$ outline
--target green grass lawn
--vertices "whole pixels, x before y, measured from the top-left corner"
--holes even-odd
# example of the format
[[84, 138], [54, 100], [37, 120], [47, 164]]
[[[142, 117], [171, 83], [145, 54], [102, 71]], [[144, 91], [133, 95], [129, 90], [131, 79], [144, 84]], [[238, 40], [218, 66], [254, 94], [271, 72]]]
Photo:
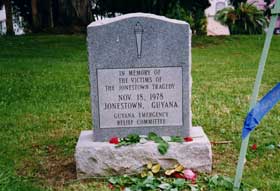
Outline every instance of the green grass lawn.
[[[25, 191], [38, 190], [108, 190], [102, 182], [95, 181], [88, 183], [80, 183], [75, 181], [75, 173], [74, 150], [80, 131], [91, 128], [91, 120], [89, 82], [87, 59], [86, 41], [84, 36], [45, 36], [0, 37], [0, 191], [15, 190]], [[192, 75], [193, 79], [192, 96], [193, 125], [203, 126], [211, 141], [232, 141], [232, 143], [213, 145], [213, 174], [225, 175], [234, 177], [241, 140], [241, 128], [248, 109], [250, 97], [265, 36], [232, 36], [230, 37], [194, 37], [192, 53]], [[251, 135], [250, 144], [256, 143], [258, 147], [257, 151], [249, 150], [243, 178], [243, 182], [250, 188], [258, 188], [259, 190], [272, 191], [280, 190], [280, 150], [277, 146], [280, 142], [280, 105], [278, 104], [262, 122], [255, 132]], [[280, 36], [274, 36], [260, 91], [260, 98], [280, 80]], [[266, 147], [273, 143], [277, 148], [271, 150]]]

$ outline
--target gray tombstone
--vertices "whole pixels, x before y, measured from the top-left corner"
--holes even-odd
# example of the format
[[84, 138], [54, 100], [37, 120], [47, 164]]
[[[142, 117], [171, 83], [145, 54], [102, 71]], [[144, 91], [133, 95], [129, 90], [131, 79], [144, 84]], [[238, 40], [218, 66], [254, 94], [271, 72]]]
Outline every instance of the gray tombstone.
[[[212, 157], [211, 144], [201, 127], [191, 127], [191, 33], [188, 23], [150, 14], [136, 13], [94, 22], [88, 26], [88, 44], [91, 90], [93, 125], [93, 138], [92, 131], [82, 131], [76, 146], [75, 157], [78, 178], [85, 178], [95, 176], [109, 176], [136, 173], [140, 173], [149, 161], [157, 162], [165, 169], [169, 169], [178, 163], [182, 164], [185, 168], [189, 168], [199, 172], [211, 172], [212, 164]], [[145, 135], [150, 132], [154, 132], [162, 136], [166, 135], [191, 136], [194, 141], [179, 143], [169, 143], [170, 147], [164, 157], [158, 152], [157, 144], [151, 141], [126, 147], [116, 148], [114, 144], [107, 142], [112, 136], [123, 137], [131, 133]]]
[[120, 16], [115, 18], [107, 19], [91, 23], [88, 27], [88, 45], [91, 91], [91, 97], [93, 121], [94, 141], [105, 141], [114, 136], [123, 137], [131, 133], [136, 133], [142, 135], [146, 135], [150, 132], [154, 132], [161, 136], [170, 136], [174, 135], [181, 136], [189, 136], [191, 125], [191, 31], [189, 26], [186, 22], [170, 19], [163, 17], [150, 14], [136, 13]]

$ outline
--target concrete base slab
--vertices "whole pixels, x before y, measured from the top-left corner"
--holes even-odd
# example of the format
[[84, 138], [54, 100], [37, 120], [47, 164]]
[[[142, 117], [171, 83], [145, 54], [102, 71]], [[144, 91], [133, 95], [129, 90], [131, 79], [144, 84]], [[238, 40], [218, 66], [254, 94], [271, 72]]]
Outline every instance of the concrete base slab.
[[143, 144], [138, 144], [120, 147], [115, 149], [115, 145], [107, 142], [93, 142], [93, 136], [92, 131], [82, 131], [80, 135], [79, 140], [76, 146], [75, 158], [78, 178], [85, 178], [93, 176], [103, 176], [120, 175], [134, 173], [140, 173], [145, 165], [150, 161], [154, 163], [160, 163], [164, 169], [168, 169], [178, 163], [182, 164], [185, 168], [189, 168], [199, 172], [211, 172], [212, 168], [212, 154], [211, 145], [206, 135], [201, 127], [192, 127], [190, 132], [193, 139], [193, 142], [175, 143], [169, 143], [169, 147], [168, 152], [164, 155], [160, 154], [157, 149], [157, 144], [151, 141]]

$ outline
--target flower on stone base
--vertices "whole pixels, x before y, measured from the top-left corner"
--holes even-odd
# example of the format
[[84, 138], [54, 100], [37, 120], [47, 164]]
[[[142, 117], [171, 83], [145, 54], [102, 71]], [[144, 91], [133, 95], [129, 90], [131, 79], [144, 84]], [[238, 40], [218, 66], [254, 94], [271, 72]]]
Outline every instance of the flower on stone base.
[[192, 170], [188, 169], [187, 169], [183, 171], [185, 179], [191, 181], [193, 183], [195, 183], [197, 176]]
[[193, 138], [191, 137], [185, 137], [184, 140], [185, 142], [189, 142], [193, 141]]
[[109, 141], [110, 144], [118, 144], [119, 142], [119, 138], [117, 137], [112, 137]]

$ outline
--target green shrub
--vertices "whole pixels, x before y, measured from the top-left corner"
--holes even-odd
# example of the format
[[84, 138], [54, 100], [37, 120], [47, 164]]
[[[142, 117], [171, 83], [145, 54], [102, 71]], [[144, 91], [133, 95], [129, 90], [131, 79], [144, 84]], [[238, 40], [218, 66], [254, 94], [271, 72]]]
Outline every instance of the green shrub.
[[179, 20], [182, 20], [188, 22], [191, 28], [194, 29], [194, 20], [190, 12], [185, 10], [181, 5], [177, 2], [174, 7], [170, 7], [170, 8], [166, 15], [167, 17]]
[[189, 23], [192, 30], [192, 33], [198, 35], [205, 35], [207, 32], [207, 20], [205, 15], [204, 10], [205, 7], [187, 6], [183, 4], [182, 4], [178, 1], [175, 5], [171, 4], [167, 13], [166, 16], [170, 18], [181, 20], [183, 20]]
[[240, 3], [236, 8], [230, 7], [225, 8], [221, 10], [216, 13], [215, 18], [218, 21], [222, 24], [228, 26], [231, 34], [262, 34], [264, 30], [267, 26], [267, 20], [264, 15], [264, 11], [257, 9], [257, 7], [252, 4], [244, 3]]

